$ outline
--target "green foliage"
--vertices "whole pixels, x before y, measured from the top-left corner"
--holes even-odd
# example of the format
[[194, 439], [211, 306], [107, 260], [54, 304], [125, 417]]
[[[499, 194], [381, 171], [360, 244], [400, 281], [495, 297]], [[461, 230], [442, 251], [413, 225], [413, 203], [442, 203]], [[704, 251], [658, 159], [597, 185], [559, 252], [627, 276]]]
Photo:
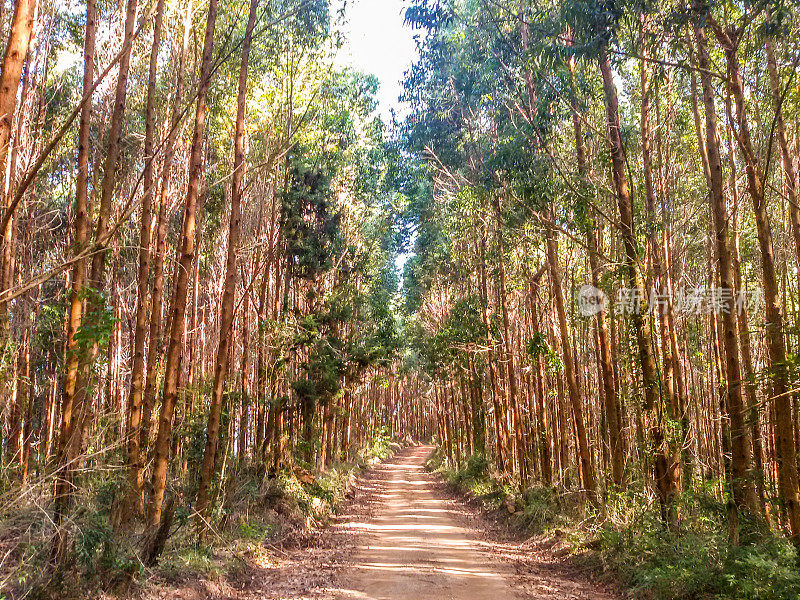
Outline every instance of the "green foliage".
[[690, 515], [676, 533], [666, 530], [654, 511], [646, 511], [641, 518], [620, 527], [609, 521], [603, 524], [597, 534], [602, 558], [605, 565], [616, 573], [623, 583], [637, 593], [650, 595], [658, 600], [701, 599], [707, 598], [739, 600], [792, 600], [800, 598], [800, 576], [797, 551], [789, 542], [763, 530], [754, 543], [737, 547], [730, 547], [725, 523], [715, 515], [704, 513]]
[[273, 531], [274, 527], [268, 524], [263, 524], [255, 522], [243, 522], [239, 524], [237, 532], [238, 537], [249, 540], [258, 541], [263, 541]]
[[472, 454], [466, 458], [461, 469], [454, 472], [452, 476], [455, 481], [466, 481], [486, 478], [490, 475], [489, 470], [490, 464], [486, 454]]
[[521, 510], [513, 516], [517, 525], [534, 534], [540, 534], [550, 532], [556, 528], [565, 526], [570, 522], [569, 509], [564, 498], [560, 497], [556, 490], [541, 486], [535, 486], [523, 492], [521, 502]]
[[94, 574], [97, 567], [97, 560], [99, 553], [105, 555], [111, 541], [113, 533], [106, 519], [98, 514], [94, 513], [88, 515], [79, 524], [79, 530], [76, 538], [75, 553], [78, 562], [88, 574]]
[[215, 559], [212, 547], [192, 545], [181, 548], [176, 552], [169, 554], [162, 560], [161, 569], [169, 576], [176, 578], [190, 574], [200, 574], [212, 580], [219, 579], [223, 573], [223, 565]]
[[76, 347], [75, 351], [80, 356], [86, 356], [91, 348], [96, 345], [100, 348], [99, 356], [104, 356], [102, 350], [106, 349], [117, 320], [113, 312], [113, 308], [107, 304], [106, 295], [102, 292], [88, 287], [83, 290], [83, 295], [89, 308], [84, 315], [80, 326], [74, 335]]
[[319, 339], [311, 346], [308, 359], [302, 365], [303, 377], [292, 383], [294, 391], [301, 403], [307, 403], [311, 406], [329, 401], [339, 392], [341, 378], [344, 373], [344, 364], [336, 347], [331, 343], [338, 340], [324, 339]]
[[389, 458], [392, 450], [392, 441], [388, 427], [382, 427], [378, 432], [374, 439], [362, 450], [359, 453], [360, 462], [367, 465]]
[[301, 150], [293, 158], [288, 192], [281, 195], [281, 209], [282, 229], [286, 242], [286, 254], [293, 274], [304, 279], [315, 280], [319, 275], [332, 267], [334, 258], [340, 251], [342, 241], [339, 231], [341, 216], [334, 211], [329, 198], [330, 188], [330, 174], [308, 163]]
[[505, 498], [511, 495], [513, 491], [508, 485], [501, 483], [491, 475], [489, 460], [485, 454], [477, 453], [467, 457], [461, 465], [450, 465], [444, 453], [440, 448], [431, 458], [427, 465], [427, 469], [440, 473], [448, 483], [460, 491], [467, 493], [476, 498], [488, 509], [496, 509], [500, 507]]
[[63, 343], [63, 337], [65, 313], [66, 305], [62, 298], [57, 301], [48, 301], [43, 303], [39, 308], [39, 312], [36, 319], [36, 325], [35, 336], [31, 341], [37, 348], [48, 349], [53, 348]]
[[739, 547], [730, 547], [724, 506], [708, 491], [685, 495], [682, 501], [684, 509], [679, 528], [674, 531], [666, 530], [658, 510], [641, 490], [608, 493], [603, 513], [596, 513], [575, 494], [562, 494], [551, 488], [535, 486], [519, 493], [493, 478], [486, 455], [477, 454], [469, 457], [457, 468], [447, 465], [443, 450], [438, 446], [426, 468], [441, 473], [450, 484], [480, 500], [487, 510], [504, 509], [504, 502], [512, 496], [517, 510], [508, 517], [514, 525], [528, 534], [554, 536], [572, 552], [581, 554], [613, 575], [634, 597], [664, 600], [800, 600], [800, 574], [797, 550], [785, 539], [755, 522], [748, 525], [749, 531]]
[[549, 372], [561, 372], [563, 369], [563, 363], [560, 356], [547, 342], [547, 336], [537, 331], [527, 343], [525, 349], [526, 354], [531, 361], [536, 361], [539, 357], [543, 357], [546, 367]]
[[483, 303], [482, 299], [476, 296], [469, 296], [456, 301], [445, 319], [435, 333], [430, 333], [420, 321], [408, 320], [405, 325], [406, 345], [415, 356], [417, 367], [431, 377], [438, 378], [447, 377], [453, 367], [458, 367], [467, 370], [469, 358], [475, 355], [476, 349], [487, 345], [487, 329], [482, 319]]
[[360, 468], [375, 461], [372, 455], [381, 454], [384, 459], [390, 454], [382, 450], [383, 444], [379, 436], [376, 441], [370, 444], [359, 453], [361, 459], [355, 463], [337, 463], [313, 477], [299, 477], [293, 472], [286, 471], [280, 474], [278, 478], [280, 501], [296, 507], [303, 516], [323, 521], [329, 519], [339, 504], [344, 501], [346, 493], [354, 481], [355, 475]]

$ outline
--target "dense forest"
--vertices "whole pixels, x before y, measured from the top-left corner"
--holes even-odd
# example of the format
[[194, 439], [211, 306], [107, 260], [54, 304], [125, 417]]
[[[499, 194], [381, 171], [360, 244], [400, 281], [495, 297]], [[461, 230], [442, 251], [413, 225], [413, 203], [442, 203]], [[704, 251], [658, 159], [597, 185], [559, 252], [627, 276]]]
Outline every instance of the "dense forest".
[[341, 65], [346, 6], [321, 0], [65, 1], [17, 0], [0, 4], [0, 156], [2, 195], [0, 422], [0, 591], [56, 595], [103, 570], [142, 573], [178, 543], [212, 544], [236, 513], [243, 489], [318, 488], [317, 476], [384, 450], [390, 441], [435, 443], [431, 469], [500, 497], [535, 523], [568, 518], [605, 553], [629, 551], [649, 580], [618, 568], [629, 587], [675, 598], [795, 598], [799, 596], [800, 452], [800, 89], [798, 82], [800, 5], [792, 0], [656, 2], [619, 0], [414, 0], [403, 13], [420, 51], [403, 84], [407, 113], [385, 124], [376, 113], [377, 78]]

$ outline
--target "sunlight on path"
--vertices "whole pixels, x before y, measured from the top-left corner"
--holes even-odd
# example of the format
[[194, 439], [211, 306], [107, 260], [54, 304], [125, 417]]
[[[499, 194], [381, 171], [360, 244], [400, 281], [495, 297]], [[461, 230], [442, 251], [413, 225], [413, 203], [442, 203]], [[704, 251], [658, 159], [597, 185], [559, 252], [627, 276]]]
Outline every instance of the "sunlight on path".
[[444, 501], [436, 497], [423, 465], [432, 448], [422, 447], [385, 466], [389, 479], [379, 497], [382, 503], [377, 515], [365, 523], [350, 523], [349, 527], [365, 532], [363, 545], [357, 549], [358, 555], [351, 573], [344, 579], [346, 583], [336, 596], [341, 599], [404, 600], [434, 599], [439, 600], [490, 600], [512, 598], [514, 593], [503, 577], [503, 568], [478, 549], [468, 530], [458, 525], [447, 509]]

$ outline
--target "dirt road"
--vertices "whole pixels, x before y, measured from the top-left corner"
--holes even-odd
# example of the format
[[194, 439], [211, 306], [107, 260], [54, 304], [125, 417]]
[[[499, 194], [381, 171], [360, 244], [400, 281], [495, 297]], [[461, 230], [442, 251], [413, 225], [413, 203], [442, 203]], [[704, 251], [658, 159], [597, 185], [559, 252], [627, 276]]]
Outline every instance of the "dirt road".
[[471, 531], [456, 520], [443, 499], [436, 494], [429, 475], [424, 471], [424, 463], [432, 448], [420, 447], [383, 466], [389, 476], [376, 496], [382, 501], [373, 517], [364, 523], [351, 523], [352, 527], [364, 531], [360, 545], [355, 551], [355, 558], [344, 579], [348, 580], [338, 594], [340, 599], [401, 600], [421, 599], [454, 600], [503, 600], [517, 597], [508, 582], [508, 567], [480, 549]]
[[440, 480], [423, 468], [431, 447], [403, 449], [393, 458], [366, 471], [353, 488], [351, 498], [343, 507], [343, 512], [331, 527], [308, 533], [305, 542], [291, 548], [274, 548], [265, 565], [246, 556], [239, 557], [239, 567], [218, 580], [191, 579], [175, 586], [165, 581], [154, 582], [148, 590], [136, 596], [137, 600], [341, 600], [615, 600], [619, 597], [593, 582], [588, 571], [573, 562], [554, 540], [523, 540], [478, 515], [479, 510], [448, 494]]

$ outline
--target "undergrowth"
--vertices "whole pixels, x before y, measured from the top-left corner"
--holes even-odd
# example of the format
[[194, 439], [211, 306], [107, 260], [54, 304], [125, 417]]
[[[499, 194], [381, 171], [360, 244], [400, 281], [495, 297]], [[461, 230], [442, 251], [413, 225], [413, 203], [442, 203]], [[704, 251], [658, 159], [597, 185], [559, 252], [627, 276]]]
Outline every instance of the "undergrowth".
[[729, 545], [725, 505], [709, 491], [684, 494], [681, 499], [681, 520], [674, 532], [665, 528], [649, 490], [636, 488], [606, 493], [603, 511], [599, 512], [581, 502], [576, 493], [538, 486], [522, 491], [500, 482], [491, 473], [488, 462], [483, 455], [473, 455], [458, 465], [451, 466], [438, 450], [428, 463], [428, 468], [439, 473], [451, 485], [481, 502], [484, 509], [505, 515], [525, 534], [557, 537], [567, 549], [612, 576], [629, 597], [647, 600], [800, 600], [800, 570], [797, 550], [784, 538], [772, 532], [763, 524], [742, 521], [739, 547]]
[[[15, 499], [0, 503], [0, 549], [6, 557], [0, 565], [0, 600], [23, 598], [56, 598], [62, 600], [92, 597], [98, 592], [123, 594], [144, 581], [181, 581], [195, 576], [217, 581], [241, 567], [243, 555], [263, 566], [275, 566], [276, 560], [270, 549], [280, 545], [298, 545], [308, 530], [325, 525], [345, 499], [360, 470], [387, 458], [400, 447], [383, 431], [372, 443], [352, 455], [350, 461], [335, 463], [321, 472], [313, 473], [301, 466], [284, 469], [272, 478], [265, 477], [262, 469], [247, 465], [232, 464], [221, 486], [217, 481], [217, 500], [211, 515], [210, 534], [199, 544], [192, 519], [195, 484], [192, 477], [182, 477], [183, 487], [169, 490], [177, 502], [172, 532], [165, 551], [155, 568], [146, 568], [140, 560], [141, 524], [115, 528], [113, 524], [124, 491], [125, 479], [118, 473], [91, 473], [79, 488], [81, 494], [69, 518], [69, 534], [72, 544], [65, 564], [55, 572], [48, 566], [53, 532], [47, 514], [48, 506], [34, 503], [24, 511]], [[42, 499], [48, 499], [48, 488], [36, 491]]]

